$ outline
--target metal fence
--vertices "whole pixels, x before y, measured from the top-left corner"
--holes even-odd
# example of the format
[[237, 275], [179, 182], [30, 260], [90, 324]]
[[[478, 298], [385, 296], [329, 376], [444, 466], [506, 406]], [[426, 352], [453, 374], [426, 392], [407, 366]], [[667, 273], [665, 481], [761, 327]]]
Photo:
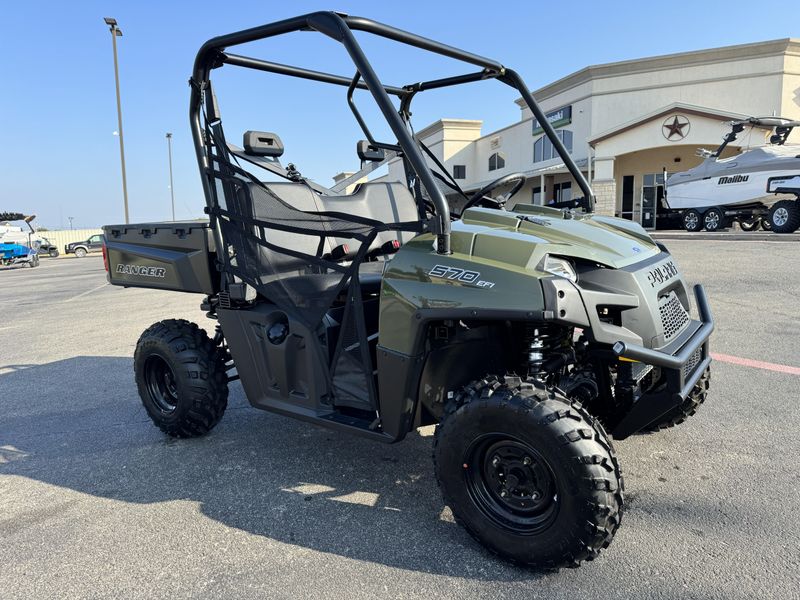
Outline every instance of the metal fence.
[[53, 230], [43, 231], [37, 232], [40, 237], [46, 238], [54, 245], [58, 248], [60, 254], [63, 255], [65, 245], [74, 242], [82, 241], [88, 239], [90, 236], [103, 233], [102, 229], [96, 229]]

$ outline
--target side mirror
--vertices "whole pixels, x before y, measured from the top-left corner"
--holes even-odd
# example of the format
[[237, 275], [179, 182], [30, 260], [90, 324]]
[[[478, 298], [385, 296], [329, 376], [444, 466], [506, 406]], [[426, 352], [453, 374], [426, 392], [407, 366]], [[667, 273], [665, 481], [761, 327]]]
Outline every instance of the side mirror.
[[363, 161], [379, 162], [385, 160], [385, 154], [383, 149], [371, 147], [367, 140], [360, 140], [357, 144], [357, 153], [360, 160]]
[[278, 135], [270, 132], [250, 131], [246, 131], [243, 137], [243, 145], [246, 154], [254, 156], [260, 156], [276, 158], [280, 157], [284, 151], [284, 147], [282, 142]]

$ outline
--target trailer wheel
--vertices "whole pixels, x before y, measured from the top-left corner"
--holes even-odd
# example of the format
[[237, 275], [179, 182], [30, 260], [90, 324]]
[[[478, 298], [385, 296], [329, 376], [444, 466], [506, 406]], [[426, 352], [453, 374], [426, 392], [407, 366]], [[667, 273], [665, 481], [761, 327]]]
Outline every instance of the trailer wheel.
[[723, 228], [724, 224], [724, 216], [721, 210], [717, 208], [710, 208], [703, 216], [703, 224], [706, 231], [711, 232], [717, 231]]
[[792, 233], [800, 227], [800, 200], [781, 200], [773, 205], [770, 209], [768, 218], [773, 232], [780, 233]]
[[701, 230], [703, 226], [701, 215], [696, 209], [689, 209], [683, 213], [682, 218], [683, 225], [686, 231], [693, 232], [697, 232]]
[[184, 320], [165, 320], [152, 325], [140, 336], [134, 356], [134, 368], [137, 387], [145, 409], [152, 420], [166, 434], [179, 438], [196, 437], [208, 433], [221, 419], [227, 406], [228, 390], [224, 355], [204, 331], [195, 324]]
[[494, 553], [519, 564], [548, 568], [578, 565], [581, 561], [594, 559], [612, 540], [619, 526], [623, 509], [623, 479], [613, 448], [600, 423], [576, 402], [571, 401], [554, 390], [547, 390], [513, 378], [487, 377], [466, 386], [446, 407], [444, 415], [436, 430], [434, 445], [435, 471], [445, 502], [451, 509], [456, 520], [474, 538]]
[[739, 221], [740, 229], [747, 232], [759, 230], [758, 229], [760, 226], [761, 222], [760, 218], [757, 217], [750, 220], [743, 220]]

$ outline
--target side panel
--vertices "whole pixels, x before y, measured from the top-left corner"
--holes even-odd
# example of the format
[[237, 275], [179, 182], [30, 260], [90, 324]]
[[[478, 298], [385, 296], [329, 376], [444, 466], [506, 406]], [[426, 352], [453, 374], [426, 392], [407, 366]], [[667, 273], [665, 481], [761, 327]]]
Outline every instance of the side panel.
[[475, 258], [457, 250], [458, 239], [454, 237], [454, 253], [448, 256], [437, 255], [432, 248], [432, 236], [423, 235], [404, 245], [387, 266], [381, 291], [379, 342], [382, 347], [407, 355], [419, 353], [418, 344], [427, 321], [438, 319], [503, 319], [520, 320], [541, 319], [544, 306], [540, 278], [532, 271], [489, 260]]
[[[282, 412], [302, 413], [310, 417], [332, 410], [329, 402], [330, 395], [325, 377], [327, 366], [322, 359], [322, 351], [316, 335], [304, 326], [273, 306], [260, 305], [251, 309], [239, 310], [218, 310], [218, 317], [248, 400], [255, 407]], [[275, 325], [287, 327], [287, 335], [270, 340], [268, 331]]]

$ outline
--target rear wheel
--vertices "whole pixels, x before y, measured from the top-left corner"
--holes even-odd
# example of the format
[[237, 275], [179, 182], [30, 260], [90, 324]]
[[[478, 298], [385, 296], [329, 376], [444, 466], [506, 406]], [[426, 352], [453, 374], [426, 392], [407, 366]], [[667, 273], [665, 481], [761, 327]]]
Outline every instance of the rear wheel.
[[74, 253], [76, 257], [81, 258], [85, 257], [87, 254], [87, 250], [83, 248], [80, 247], [75, 249]]
[[185, 320], [165, 320], [153, 325], [144, 332], [138, 341], [134, 357], [134, 368], [138, 391], [148, 415], [161, 430], [174, 437], [196, 437], [208, 433], [221, 419], [227, 406], [228, 389], [224, 354], [198, 326]]
[[721, 210], [717, 208], [710, 208], [703, 216], [703, 224], [706, 231], [711, 232], [717, 231], [723, 228], [724, 224], [724, 216]]
[[435, 472], [446, 504], [450, 506], [456, 520], [477, 540], [493, 552], [514, 562], [530, 566], [553, 568], [578, 565], [582, 560], [591, 560], [610, 544], [620, 523], [623, 506], [623, 479], [613, 448], [600, 424], [576, 402], [572, 402], [559, 394], [513, 378], [504, 380], [490, 376], [468, 385], [448, 406], [435, 434], [434, 451]]
[[772, 230], [772, 226], [768, 218], [769, 217], [762, 217], [760, 221], [761, 228], [765, 231], [770, 231]]
[[703, 225], [700, 213], [694, 209], [689, 209], [683, 213], [682, 220], [685, 231], [696, 232], [702, 229]]
[[49, 249], [48, 253], [50, 257], [54, 258], [59, 256], [59, 252], [56, 248], [53, 248]]
[[772, 231], [779, 233], [792, 233], [800, 227], [800, 200], [781, 200], [773, 205], [770, 209], [768, 219], [771, 225]]

